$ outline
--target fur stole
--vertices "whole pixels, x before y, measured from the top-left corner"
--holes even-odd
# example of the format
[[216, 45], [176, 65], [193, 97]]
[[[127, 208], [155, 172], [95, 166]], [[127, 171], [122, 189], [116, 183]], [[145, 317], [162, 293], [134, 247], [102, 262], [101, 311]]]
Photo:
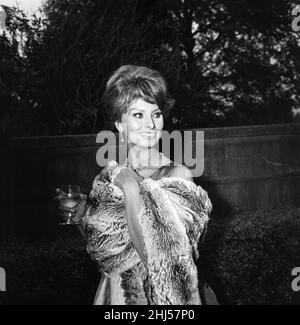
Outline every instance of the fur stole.
[[87, 237], [87, 250], [91, 257], [96, 260], [100, 271], [108, 277], [117, 274], [121, 274], [126, 304], [184, 305], [193, 304], [201, 304], [198, 288], [198, 277], [195, 263], [198, 258], [198, 242], [208, 220], [212, 206], [206, 191], [192, 182], [179, 178], [173, 177], [154, 180], [147, 178], [140, 183], [140, 193], [141, 207], [138, 217], [142, 227], [145, 246], [146, 263], [142, 263], [140, 258], [132, 244], [127, 227], [125, 203], [123, 192], [109, 181], [110, 168], [106, 167], [94, 180], [87, 211], [83, 221]]

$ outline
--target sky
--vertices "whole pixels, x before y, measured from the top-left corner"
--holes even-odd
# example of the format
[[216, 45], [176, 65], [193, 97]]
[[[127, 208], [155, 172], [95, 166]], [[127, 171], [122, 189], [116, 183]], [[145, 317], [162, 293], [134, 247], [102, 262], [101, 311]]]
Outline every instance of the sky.
[[35, 12], [36, 12], [43, 2], [43, 0], [0, 0], [0, 5], [12, 6], [16, 6], [19, 5], [19, 8], [25, 11], [26, 13], [31, 14]]

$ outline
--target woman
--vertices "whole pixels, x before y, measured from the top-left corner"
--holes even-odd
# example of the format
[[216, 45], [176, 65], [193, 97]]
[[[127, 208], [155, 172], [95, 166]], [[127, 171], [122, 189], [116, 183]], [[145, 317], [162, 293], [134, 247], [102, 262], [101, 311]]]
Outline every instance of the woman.
[[87, 251], [96, 262], [102, 275], [94, 303], [115, 305], [134, 304], [154, 304], [158, 305], [173, 304], [200, 304], [205, 302], [200, 296], [197, 270], [195, 262], [198, 256], [198, 242], [208, 220], [211, 204], [206, 192], [199, 186], [194, 185], [192, 173], [187, 167], [175, 164], [156, 148], [164, 126], [164, 118], [175, 102], [169, 97], [165, 81], [157, 71], [143, 67], [127, 65], [116, 70], [109, 80], [103, 97], [103, 101], [107, 114], [120, 134], [121, 142], [127, 146], [128, 154], [126, 161], [121, 164], [111, 160], [94, 181], [88, 204], [85, 208], [85, 197], [76, 211], [76, 217], [80, 221], [87, 239]]

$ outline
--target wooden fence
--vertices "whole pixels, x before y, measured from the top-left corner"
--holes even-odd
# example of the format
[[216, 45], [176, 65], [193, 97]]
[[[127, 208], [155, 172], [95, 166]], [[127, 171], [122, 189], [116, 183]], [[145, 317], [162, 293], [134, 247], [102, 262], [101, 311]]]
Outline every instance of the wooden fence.
[[[200, 177], [195, 178], [195, 182], [207, 190], [214, 206], [214, 213], [225, 217], [234, 207], [256, 209], [262, 207], [275, 207], [287, 204], [300, 206], [300, 124], [285, 124], [283, 125], [269, 125], [204, 129], [204, 174]], [[57, 209], [53, 199], [55, 188], [63, 184], [79, 184], [83, 192], [88, 193], [91, 189], [92, 181], [100, 169], [96, 162], [96, 153], [100, 146], [96, 142], [96, 134], [92, 135], [56, 136], [50, 137], [14, 138], [1, 147], [1, 169], [2, 173], [0, 187], [1, 217], [0, 240], [9, 239], [13, 236], [23, 236], [31, 238], [53, 236], [57, 231]], [[193, 142], [193, 151], [198, 143]]]

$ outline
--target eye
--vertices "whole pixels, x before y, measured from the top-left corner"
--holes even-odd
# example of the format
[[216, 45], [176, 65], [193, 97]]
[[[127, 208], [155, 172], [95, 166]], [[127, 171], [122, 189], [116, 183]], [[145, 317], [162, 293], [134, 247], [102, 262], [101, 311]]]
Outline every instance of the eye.
[[[144, 117], [143, 116], [143, 114], [141, 113], [136, 113], [132, 115], [135, 117], [140, 118]], [[139, 115], [139, 117], [136, 116]]]
[[162, 114], [161, 112], [158, 112], [153, 115], [156, 115], [157, 118], [160, 118]]

